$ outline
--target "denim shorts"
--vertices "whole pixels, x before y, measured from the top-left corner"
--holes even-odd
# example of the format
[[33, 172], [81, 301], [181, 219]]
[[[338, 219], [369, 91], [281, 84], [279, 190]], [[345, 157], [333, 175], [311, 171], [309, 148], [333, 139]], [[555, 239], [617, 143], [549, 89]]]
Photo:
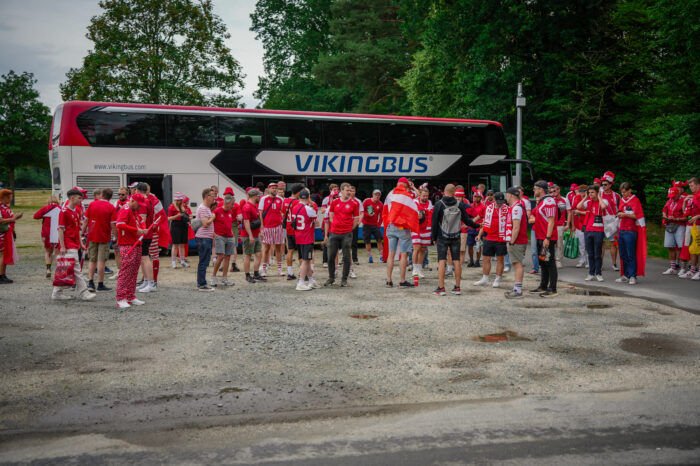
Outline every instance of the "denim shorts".
[[387, 229], [387, 236], [389, 244], [389, 252], [396, 252], [398, 246], [400, 253], [407, 253], [412, 250], [411, 231], [407, 229], [400, 229], [391, 223]]
[[665, 231], [664, 242], [664, 248], [683, 248], [685, 240], [686, 225], [679, 225], [674, 233], [670, 233], [667, 231]]

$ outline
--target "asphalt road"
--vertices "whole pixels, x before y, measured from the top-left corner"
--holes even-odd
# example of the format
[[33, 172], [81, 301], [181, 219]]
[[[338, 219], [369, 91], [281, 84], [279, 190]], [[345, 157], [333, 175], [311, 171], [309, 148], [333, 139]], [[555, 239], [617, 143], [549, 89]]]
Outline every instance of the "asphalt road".
[[10, 462], [32, 460], [33, 465], [60, 462], [69, 448], [72, 464], [248, 464], [337, 465], [515, 464], [699, 464], [700, 457], [700, 389], [686, 386], [656, 390], [580, 393], [552, 396], [524, 396], [510, 398], [404, 406], [400, 411], [382, 415], [320, 414], [316, 419], [251, 425], [129, 433], [17, 440], [0, 444], [0, 459]]

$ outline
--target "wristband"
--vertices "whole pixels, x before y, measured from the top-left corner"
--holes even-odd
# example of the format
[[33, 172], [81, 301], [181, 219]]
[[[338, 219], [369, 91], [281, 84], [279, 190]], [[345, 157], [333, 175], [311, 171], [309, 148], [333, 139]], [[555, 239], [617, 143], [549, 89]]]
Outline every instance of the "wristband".
[[551, 237], [546, 237], [547, 240], [551, 240]]

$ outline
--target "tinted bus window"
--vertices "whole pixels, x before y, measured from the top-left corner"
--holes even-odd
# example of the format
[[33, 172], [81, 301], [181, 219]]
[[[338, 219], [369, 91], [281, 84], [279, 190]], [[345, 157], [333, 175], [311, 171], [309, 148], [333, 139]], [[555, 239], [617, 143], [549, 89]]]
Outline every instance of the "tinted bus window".
[[489, 126], [485, 128], [484, 136], [484, 153], [489, 154], [508, 154], [507, 144], [500, 128], [495, 126]]
[[78, 116], [77, 121], [78, 128], [90, 144], [114, 146], [139, 146], [152, 147], [165, 146], [165, 120], [164, 115], [132, 113], [117, 113], [95, 112], [87, 111]]
[[407, 124], [385, 124], [380, 126], [380, 135], [381, 141], [379, 150], [391, 152], [428, 152], [429, 148], [429, 130], [427, 126]]
[[171, 147], [214, 147], [216, 130], [215, 121], [215, 117], [195, 115], [167, 115], [167, 145]]
[[482, 154], [482, 136], [484, 128], [459, 126], [433, 126], [431, 129], [432, 152], [441, 153]]
[[51, 138], [53, 143], [57, 142], [59, 138], [61, 125], [62, 115], [62, 111], [63, 107], [61, 107], [55, 112], [53, 121], [52, 134]]
[[370, 123], [346, 122], [341, 122], [325, 121], [323, 125], [324, 150], [374, 151], [378, 150], [379, 130], [378, 125]]
[[264, 125], [264, 120], [257, 118], [248, 118], [218, 117], [218, 123], [219, 141], [218, 146], [222, 148], [257, 148], [262, 147], [263, 143]]
[[295, 149], [321, 149], [321, 126], [320, 122], [305, 120], [291, 120], [284, 119], [276, 120], [268, 119], [267, 123], [266, 146], [272, 148]]

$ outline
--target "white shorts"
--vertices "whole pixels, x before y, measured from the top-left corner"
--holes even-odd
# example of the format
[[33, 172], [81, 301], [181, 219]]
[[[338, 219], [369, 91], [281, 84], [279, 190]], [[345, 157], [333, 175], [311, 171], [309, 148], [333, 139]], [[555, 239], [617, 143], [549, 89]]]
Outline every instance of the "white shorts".
[[664, 248], [682, 248], [686, 240], [686, 230], [687, 230], [685, 225], [679, 225], [674, 233], [671, 233], [665, 230], [664, 241]]

